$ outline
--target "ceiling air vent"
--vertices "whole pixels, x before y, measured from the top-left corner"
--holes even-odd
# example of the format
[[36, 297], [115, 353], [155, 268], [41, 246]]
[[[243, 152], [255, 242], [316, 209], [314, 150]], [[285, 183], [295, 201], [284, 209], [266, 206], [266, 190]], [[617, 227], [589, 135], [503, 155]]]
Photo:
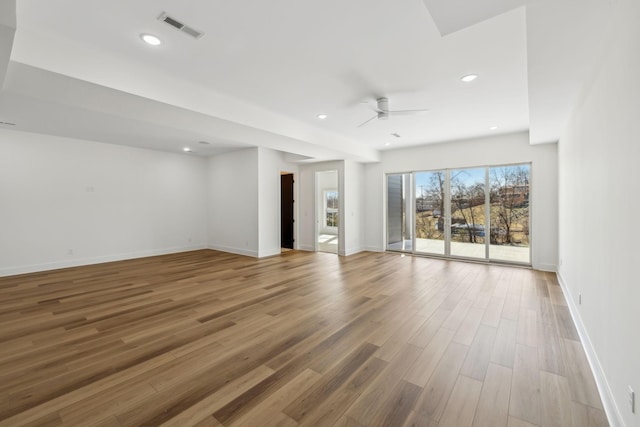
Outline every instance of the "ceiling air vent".
[[157, 19], [168, 24], [180, 31], [185, 33], [189, 35], [194, 38], [198, 39], [202, 37], [204, 33], [186, 25], [174, 18], [169, 16], [165, 11]]

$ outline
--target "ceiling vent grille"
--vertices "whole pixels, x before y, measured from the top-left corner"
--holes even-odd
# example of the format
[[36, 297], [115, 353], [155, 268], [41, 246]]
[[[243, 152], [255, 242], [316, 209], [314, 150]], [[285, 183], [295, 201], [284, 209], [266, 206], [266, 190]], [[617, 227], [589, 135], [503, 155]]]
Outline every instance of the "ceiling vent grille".
[[194, 38], [197, 39], [201, 38], [204, 34], [204, 33], [186, 25], [174, 18], [169, 16], [165, 11], [157, 19], [164, 22], [178, 30], [184, 33], [189, 35]]

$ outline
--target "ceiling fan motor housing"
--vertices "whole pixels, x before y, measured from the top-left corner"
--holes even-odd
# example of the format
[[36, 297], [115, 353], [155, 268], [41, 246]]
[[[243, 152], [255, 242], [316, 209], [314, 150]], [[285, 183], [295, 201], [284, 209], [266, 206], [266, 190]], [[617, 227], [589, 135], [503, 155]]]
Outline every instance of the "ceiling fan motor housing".
[[380, 120], [387, 120], [389, 117], [389, 103], [388, 98], [382, 97], [377, 99], [377, 119]]
[[377, 99], [377, 106], [378, 110], [382, 112], [387, 113], [389, 112], [389, 102], [388, 98], [384, 97], [382, 97]]

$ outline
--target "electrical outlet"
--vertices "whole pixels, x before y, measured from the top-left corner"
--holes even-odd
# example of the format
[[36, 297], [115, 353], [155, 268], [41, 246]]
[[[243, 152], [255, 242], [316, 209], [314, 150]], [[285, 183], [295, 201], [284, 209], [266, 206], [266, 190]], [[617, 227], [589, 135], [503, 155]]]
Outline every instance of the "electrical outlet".
[[68, 249], [67, 253], [69, 254], [67, 255], [73, 255], [73, 249]]
[[628, 396], [630, 407], [632, 413], [635, 413], [635, 393], [631, 386], [628, 386]]

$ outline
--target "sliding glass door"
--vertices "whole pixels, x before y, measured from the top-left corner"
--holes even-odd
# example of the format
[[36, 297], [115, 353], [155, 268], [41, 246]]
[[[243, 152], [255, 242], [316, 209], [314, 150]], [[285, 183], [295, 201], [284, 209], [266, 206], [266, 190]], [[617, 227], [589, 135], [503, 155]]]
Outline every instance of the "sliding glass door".
[[415, 173], [415, 180], [416, 184], [415, 191], [416, 199], [415, 208], [416, 252], [441, 255], [445, 255], [445, 236], [446, 232], [445, 213], [445, 190], [446, 176], [445, 171], [422, 172]]
[[529, 225], [530, 202], [529, 198], [530, 164], [513, 165], [439, 170], [387, 175], [387, 249], [468, 259], [489, 260], [526, 264], [530, 264]]
[[413, 215], [411, 187], [412, 178], [412, 174], [391, 174], [387, 175], [387, 249], [402, 251], [413, 251], [413, 238], [412, 233]]
[[450, 180], [451, 222], [451, 255], [468, 258], [485, 259], [487, 256], [486, 252], [485, 237], [486, 214], [485, 191], [486, 172], [485, 168], [475, 168], [473, 169], [459, 169], [450, 171]]
[[530, 262], [529, 225], [530, 211], [529, 185], [530, 177], [530, 165], [526, 164], [494, 167], [489, 168], [489, 172], [491, 207], [491, 227], [489, 253], [491, 259], [515, 262]]

